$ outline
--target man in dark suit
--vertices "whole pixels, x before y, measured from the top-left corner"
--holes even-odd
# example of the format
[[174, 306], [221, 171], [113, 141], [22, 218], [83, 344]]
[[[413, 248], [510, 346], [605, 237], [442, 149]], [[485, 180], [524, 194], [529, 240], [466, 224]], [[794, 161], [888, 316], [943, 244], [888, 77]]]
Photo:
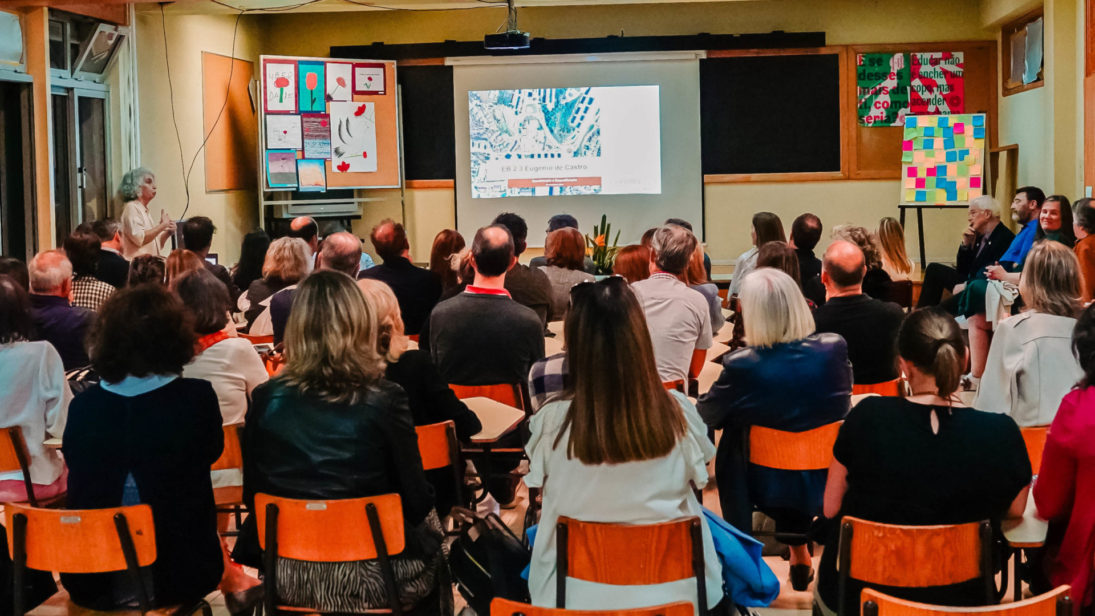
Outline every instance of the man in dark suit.
[[377, 255], [383, 259], [383, 263], [360, 272], [358, 279], [374, 279], [389, 284], [398, 301], [407, 335], [418, 335], [422, 327], [441, 294], [441, 283], [439, 277], [429, 270], [417, 267], [410, 260], [409, 244], [404, 226], [390, 219], [385, 219], [371, 230], [370, 239]]
[[96, 314], [85, 308], [71, 305], [73, 267], [62, 250], [49, 250], [37, 254], [28, 265], [32, 319], [35, 327], [36, 340], [43, 340], [52, 344], [60, 354], [65, 371], [85, 366], [90, 363], [85, 344], [87, 334]]
[[[552, 295], [551, 283], [544, 272], [538, 269], [533, 269], [518, 262], [514, 264], [507, 273], [505, 279], [505, 290], [509, 292], [513, 300], [535, 311], [541, 322], [542, 327], [546, 327]], [[514, 213], [502, 213], [495, 218], [492, 224], [505, 226], [509, 231], [514, 245], [515, 257], [519, 258], [527, 246], [527, 223], [522, 217]]]
[[207, 259], [211, 246], [212, 237], [216, 229], [211, 219], [203, 216], [196, 216], [188, 219], [183, 225], [182, 233], [184, 247], [195, 253], [200, 257], [205, 268], [224, 284], [229, 293], [233, 307], [241, 292], [232, 281], [230, 274], [224, 266], [212, 263]]
[[820, 239], [823, 229], [822, 223], [819, 217], [811, 213], [804, 213], [796, 218], [792, 224], [789, 244], [794, 250], [799, 264], [800, 286], [805, 296], [819, 306], [825, 303], [825, 289], [820, 280], [822, 261], [815, 256], [813, 251]]
[[96, 278], [117, 288], [125, 286], [128, 277], [129, 263], [121, 254], [122, 249], [120, 233], [121, 227], [120, 223], [115, 219], [107, 218], [91, 223], [91, 232], [98, 236], [100, 240], [100, 247]]
[[[998, 205], [991, 196], [983, 195], [970, 201], [968, 213], [969, 226], [963, 231], [962, 241], [958, 249], [955, 268], [939, 263], [929, 264], [926, 270], [917, 308], [938, 305], [951, 314], [957, 314], [958, 292], [985, 268], [997, 262], [1012, 243], [1015, 234], [1000, 222]], [[952, 291], [953, 295], [946, 300], [941, 301], [944, 290]]]

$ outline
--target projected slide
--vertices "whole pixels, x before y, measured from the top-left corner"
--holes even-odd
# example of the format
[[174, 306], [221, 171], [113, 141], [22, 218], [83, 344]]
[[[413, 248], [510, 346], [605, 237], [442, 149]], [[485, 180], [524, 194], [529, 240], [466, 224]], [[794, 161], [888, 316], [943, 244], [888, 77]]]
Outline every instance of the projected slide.
[[659, 105], [659, 85], [468, 91], [469, 106], [471, 194], [473, 198], [496, 198], [522, 196], [639, 194], [661, 194], [661, 167]]

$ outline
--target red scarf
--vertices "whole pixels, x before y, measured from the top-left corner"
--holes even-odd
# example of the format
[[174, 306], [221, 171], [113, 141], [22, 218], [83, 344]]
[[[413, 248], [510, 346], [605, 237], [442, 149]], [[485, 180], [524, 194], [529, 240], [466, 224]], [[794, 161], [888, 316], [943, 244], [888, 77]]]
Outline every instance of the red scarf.
[[219, 331], [199, 337], [196, 344], [196, 350], [195, 354], [199, 354], [213, 345], [229, 338], [229, 337], [224, 331]]

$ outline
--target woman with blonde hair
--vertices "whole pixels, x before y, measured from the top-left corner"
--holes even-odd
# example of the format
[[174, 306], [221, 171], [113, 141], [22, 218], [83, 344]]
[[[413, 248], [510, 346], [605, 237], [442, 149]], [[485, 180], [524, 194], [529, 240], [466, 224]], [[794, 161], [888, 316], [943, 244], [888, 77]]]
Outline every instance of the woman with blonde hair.
[[[401, 497], [406, 548], [392, 559], [402, 602], [433, 612], [451, 605], [451, 588], [442, 584], [441, 526], [434, 510], [432, 490], [424, 475], [412, 418], [404, 389], [384, 379], [385, 364], [378, 348], [378, 311], [346, 274], [322, 270], [305, 279], [297, 288], [285, 335], [286, 368], [280, 375], [255, 389], [243, 436], [244, 466], [244, 500], [252, 512], [256, 492], [298, 499], [345, 499], [396, 493]], [[375, 560], [330, 563], [281, 559], [278, 563], [278, 602], [332, 612], [356, 612], [388, 606], [381, 571]], [[249, 517], [237, 548], [237, 560], [254, 562], [257, 551], [256, 528]]]
[[[783, 271], [768, 267], [754, 270], [743, 282], [740, 298], [747, 346], [722, 357], [723, 371], [711, 389], [699, 399], [698, 409], [710, 428], [724, 430], [715, 464], [723, 517], [743, 531], [750, 532], [753, 507], [775, 519], [777, 532], [794, 533], [798, 536], [783, 538], [790, 547], [790, 583], [796, 591], [804, 591], [813, 577], [812, 561], [804, 534], [821, 511], [826, 472], [777, 470], [749, 464], [744, 444], [753, 425], [797, 433], [841, 420], [848, 411], [853, 377], [844, 338], [832, 333], [814, 334], [815, 324], [807, 303], [794, 279]], [[794, 387], [788, 387], [789, 377], [794, 379]]]
[[885, 217], [881, 219], [877, 236], [879, 241], [883, 270], [895, 281], [909, 280], [909, 275], [913, 269], [913, 265], [906, 252], [904, 230], [900, 222], [892, 217]]
[[262, 277], [254, 281], [240, 297], [236, 305], [243, 313], [249, 325], [267, 308], [269, 298], [279, 291], [297, 283], [309, 273], [311, 267], [310, 250], [307, 243], [301, 238], [282, 237], [273, 241], [267, 250], [262, 269]]

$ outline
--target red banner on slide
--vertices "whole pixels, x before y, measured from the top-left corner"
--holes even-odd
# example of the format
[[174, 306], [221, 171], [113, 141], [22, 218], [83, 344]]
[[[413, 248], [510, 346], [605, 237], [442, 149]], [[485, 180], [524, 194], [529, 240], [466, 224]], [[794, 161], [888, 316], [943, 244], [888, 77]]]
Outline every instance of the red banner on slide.
[[512, 179], [507, 182], [508, 188], [564, 187], [585, 186], [601, 186], [602, 182], [601, 177], [561, 177], [557, 178]]

